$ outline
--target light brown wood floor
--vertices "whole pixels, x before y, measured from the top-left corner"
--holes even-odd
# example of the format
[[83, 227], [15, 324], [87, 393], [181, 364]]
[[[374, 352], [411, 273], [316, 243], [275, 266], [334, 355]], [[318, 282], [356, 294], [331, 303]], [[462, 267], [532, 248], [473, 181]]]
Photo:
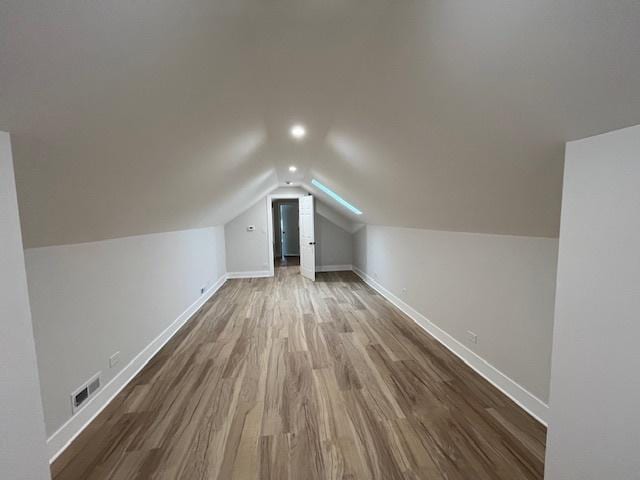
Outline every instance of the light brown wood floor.
[[194, 317], [55, 462], [52, 468], [55, 479], [276, 479], [280, 480], [345, 479], [540, 479], [543, 475], [545, 429], [351, 273], [319, 274], [316, 284], [301, 278], [296, 267], [280, 268], [273, 279], [230, 280]]

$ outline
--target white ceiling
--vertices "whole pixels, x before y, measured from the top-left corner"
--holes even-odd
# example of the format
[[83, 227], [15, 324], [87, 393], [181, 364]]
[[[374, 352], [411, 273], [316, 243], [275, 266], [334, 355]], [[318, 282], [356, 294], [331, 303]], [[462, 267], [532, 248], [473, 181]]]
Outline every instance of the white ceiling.
[[[307, 186], [316, 177], [365, 212], [359, 222], [465, 231], [554, 237], [558, 231], [564, 142], [640, 122], [640, 3], [636, 0], [454, 0], [199, 0], [65, 1], [3, 0], [0, 4], [0, 129], [12, 132], [25, 245], [32, 246], [68, 243], [223, 223], [288, 178]], [[300, 144], [288, 138], [288, 128], [295, 121], [306, 123], [310, 136]], [[292, 162], [300, 168], [293, 176], [286, 169]]]

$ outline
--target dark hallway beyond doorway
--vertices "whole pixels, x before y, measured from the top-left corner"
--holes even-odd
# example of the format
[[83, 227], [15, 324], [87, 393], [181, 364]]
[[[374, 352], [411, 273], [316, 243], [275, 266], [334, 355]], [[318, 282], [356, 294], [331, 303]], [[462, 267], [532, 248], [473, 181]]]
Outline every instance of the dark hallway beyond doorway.
[[275, 267], [278, 268], [283, 267], [300, 266], [300, 256], [285, 256], [283, 257], [278, 257], [274, 258]]

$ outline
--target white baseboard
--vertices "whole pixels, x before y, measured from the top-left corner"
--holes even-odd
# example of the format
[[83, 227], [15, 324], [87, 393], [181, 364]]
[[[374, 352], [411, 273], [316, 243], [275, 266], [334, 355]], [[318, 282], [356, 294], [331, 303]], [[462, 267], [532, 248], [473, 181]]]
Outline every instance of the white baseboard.
[[353, 270], [353, 266], [351, 265], [327, 265], [325, 266], [316, 266], [316, 272], [332, 272], [345, 271], [349, 271]]
[[267, 271], [258, 271], [236, 272], [228, 272], [227, 277], [231, 279], [250, 278], [260, 278], [269, 277], [273, 276], [270, 271], [266, 270]]
[[[230, 272], [227, 274], [229, 279], [255, 278], [259, 278], [272, 277], [273, 275], [268, 271], [248, 271], [246, 272]], [[316, 272], [329, 272], [346, 271], [350, 271], [353, 269], [352, 265], [329, 265], [325, 266], [316, 266]]]
[[[273, 275], [268, 271], [248, 271], [246, 272], [230, 272], [227, 274], [229, 279], [255, 278], [259, 278], [272, 277]], [[353, 269], [352, 265], [329, 265], [325, 266], [316, 266], [316, 272], [329, 272], [346, 271], [350, 271]]]
[[549, 409], [548, 405], [497, 369], [446, 332], [431, 322], [423, 315], [397, 297], [360, 269], [354, 266], [353, 271], [364, 281], [404, 313], [455, 355], [461, 359], [475, 371], [510, 398], [533, 417], [546, 426]]
[[74, 415], [53, 434], [47, 439], [47, 452], [52, 463], [69, 445], [97, 416], [130, 381], [138, 374], [153, 357], [173, 336], [207, 301], [227, 280], [229, 275], [225, 274], [190, 306], [170, 325], [137, 355], [80, 410]]

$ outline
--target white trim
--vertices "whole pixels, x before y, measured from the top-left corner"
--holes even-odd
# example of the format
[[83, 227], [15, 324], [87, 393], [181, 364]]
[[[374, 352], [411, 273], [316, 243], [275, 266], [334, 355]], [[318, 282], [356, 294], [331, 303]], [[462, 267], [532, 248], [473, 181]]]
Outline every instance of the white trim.
[[231, 279], [252, 278], [258, 278], [271, 277], [274, 275], [268, 271], [247, 271], [245, 272], [231, 272], [227, 273], [227, 278]]
[[448, 349], [466, 363], [470, 367], [507, 396], [538, 421], [546, 426], [549, 409], [548, 405], [461, 343], [446, 332], [434, 324], [423, 315], [397, 297], [364, 272], [354, 266], [353, 271], [365, 282], [389, 301]]
[[320, 266], [316, 265], [316, 272], [332, 272], [347, 271], [351, 271], [353, 270], [353, 266], [349, 264], [350, 265], [332, 265]]
[[271, 198], [276, 200], [281, 199], [298, 199], [301, 197], [306, 195], [306, 193], [287, 193], [273, 194], [269, 195]]
[[274, 253], [274, 241], [273, 220], [273, 216], [272, 195], [267, 195], [266, 199], [267, 219], [267, 226], [268, 248], [268, 257], [267, 257], [269, 264], [269, 276], [275, 276]]
[[147, 364], [155, 355], [173, 336], [216, 292], [227, 280], [229, 275], [225, 274], [190, 306], [170, 325], [137, 355], [110, 381], [93, 396], [85, 405], [54, 433], [47, 440], [47, 448], [51, 464], [69, 445], [102, 411], [120, 392]]

